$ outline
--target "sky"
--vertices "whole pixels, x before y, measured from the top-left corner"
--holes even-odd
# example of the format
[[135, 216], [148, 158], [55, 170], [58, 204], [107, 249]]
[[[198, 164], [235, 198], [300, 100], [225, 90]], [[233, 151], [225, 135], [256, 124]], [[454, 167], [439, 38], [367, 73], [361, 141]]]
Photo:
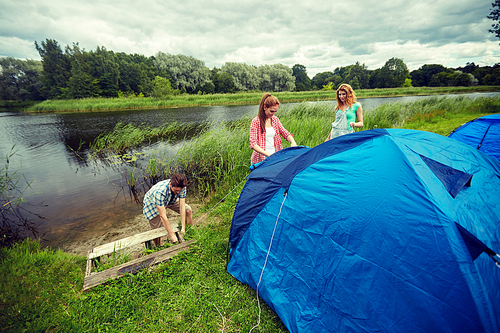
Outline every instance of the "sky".
[[181, 0], [134, 1], [126, 0], [0, 0], [0, 56], [41, 60], [34, 44], [50, 39], [56, 40], [63, 49], [76, 43], [88, 52], [100, 46], [110, 51], [153, 56], [159, 52], [190, 56], [203, 61], [210, 69], [223, 66], [227, 62], [236, 62], [255, 66], [281, 64], [291, 67], [296, 64], [304, 65], [310, 78], [319, 73], [354, 64], [358, 62], [373, 70], [380, 68], [392, 57], [402, 59], [411, 72], [426, 64], [440, 64], [454, 69], [472, 62], [481, 66], [492, 66], [500, 61], [500, 40], [488, 31], [494, 22], [486, 17], [492, 10], [492, 0], [394, 0], [390, 1], [358, 0], [345, 1], [329, 0], [282, 0], [278, 1], [216, 0], [209, 1]]

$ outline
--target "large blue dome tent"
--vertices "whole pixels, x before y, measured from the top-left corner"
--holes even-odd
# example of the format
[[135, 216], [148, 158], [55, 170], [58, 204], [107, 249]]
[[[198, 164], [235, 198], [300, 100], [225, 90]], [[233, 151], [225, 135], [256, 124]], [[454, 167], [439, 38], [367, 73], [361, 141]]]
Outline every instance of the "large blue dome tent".
[[467, 144], [479, 150], [500, 161], [500, 114], [493, 114], [477, 118], [464, 124], [449, 134], [448, 137], [449, 137]]
[[500, 270], [497, 253], [500, 249], [500, 163], [473, 148], [443, 136], [427, 132], [397, 129], [374, 129], [341, 136], [313, 148], [293, 147], [281, 150], [265, 160], [251, 172], [238, 200], [233, 217], [229, 240], [231, 246], [227, 271], [237, 279], [257, 290], [259, 295], [278, 315], [290, 332], [500, 332]]

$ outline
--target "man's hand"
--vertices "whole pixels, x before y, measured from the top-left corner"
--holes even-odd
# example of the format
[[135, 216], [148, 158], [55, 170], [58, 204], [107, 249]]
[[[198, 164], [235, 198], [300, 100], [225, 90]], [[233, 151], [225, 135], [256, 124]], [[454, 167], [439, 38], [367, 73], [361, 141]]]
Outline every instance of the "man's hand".
[[172, 242], [174, 243], [178, 243], [178, 240], [176, 234], [172, 232], [173, 233], [169, 233], [169, 237]]

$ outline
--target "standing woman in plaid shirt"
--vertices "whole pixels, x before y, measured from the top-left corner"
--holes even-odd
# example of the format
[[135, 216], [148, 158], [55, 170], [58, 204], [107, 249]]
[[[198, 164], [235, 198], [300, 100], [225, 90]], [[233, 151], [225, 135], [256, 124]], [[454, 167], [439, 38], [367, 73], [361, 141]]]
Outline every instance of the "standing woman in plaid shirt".
[[262, 98], [259, 108], [258, 116], [252, 120], [250, 130], [250, 147], [254, 150], [250, 161], [254, 164], [262, 161], [267, 157], [283, 148], [281, 140], [281, 136], [291, 143], [291, 146], [297, 146], [292, 134], [287, 131], [283, 126], [280, 121], [275, 115], [279, 107], [280, 103], [276, 97], [266, 92]]

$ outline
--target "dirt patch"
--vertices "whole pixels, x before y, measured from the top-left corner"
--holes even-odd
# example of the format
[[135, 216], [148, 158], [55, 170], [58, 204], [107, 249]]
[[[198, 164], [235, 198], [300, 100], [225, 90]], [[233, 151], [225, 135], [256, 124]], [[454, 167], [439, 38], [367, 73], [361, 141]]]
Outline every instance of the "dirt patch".
[[[137, 234], [145, 232], [150, 230], [149, 221], [141, 214], [131, 218], [119, 227], [115, 227], [111, 230], [102, 234], [89, 233], [86, 237], [75, 242], [62, 246], [61, 249], [67, 252], [83, 256], [87, 256], [90, 250], [91, 250], [95, 247]], [[190, 205], [193, 211], [193, 223], [200, 225], [205, 223], [204, 219], [199, 220], [202, 216], [197, 217], [197, 212], [201, 205], [202, 204], [189, 202]], [[171, 222], [176, 222], [180, 226], [180, 215], [170, 210], [167, 210], [167, 216]], [[162, 237], [162, 244], [168, 241], [167, 237]]]

